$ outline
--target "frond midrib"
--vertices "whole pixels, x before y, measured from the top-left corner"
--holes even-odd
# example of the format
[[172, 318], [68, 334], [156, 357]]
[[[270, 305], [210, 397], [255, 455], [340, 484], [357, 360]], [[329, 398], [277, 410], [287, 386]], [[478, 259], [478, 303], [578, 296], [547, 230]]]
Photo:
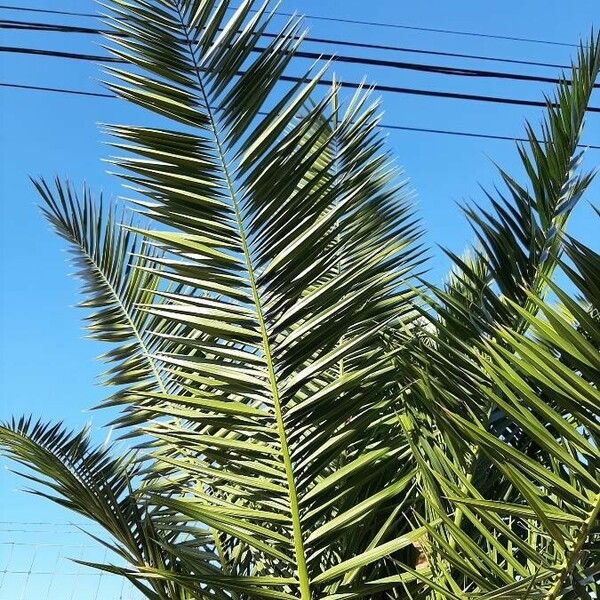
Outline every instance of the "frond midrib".
[[274, 368], [270, 343], [251, 256], [245, 233], [245, 229], [233, 181], [219, 134], [217, 119], [212, 108], [202, 79], [200, 67], [196, 59], [189, 33], [182, 14], [179, 0], [175, 0], [174, 4], [180, 23], [207, 113], [210, 128], [216, 147], [218, 156], [234, 211], [256, 312], [273, 400], [282, 456], [286, 473], [292, 521], [296, 560], [301, 596], [301, 600], [311, 600], [310, 582], [306, 563], [298, 499], [293, 468], [282, 411], [277, 379]]
[[167, 388], [150, 352], [143, 338], [142, 333], [136, 325], [133, 317], [114, 286], [103, 270], [101, 266], [82, 243], [78, 242], [77, 245], [84, 258], [88, 260], [104, 284], [110, 291], [118, 306], [131, 329], [136, 340], [140, 347], [145, 359], [153, 374], [162, 393], [167, 393]]
[[561, 594], [563, 586], [567, 578], [576, 564], [584, 547], [585, 543], [590, 535], [590, 531], [600, 516], [600, 494], [598, 494], [595, 499], [594, 507], [586, 520], [582, 525], [581, 530], [574, 543], [571, 550], [561, 566], [556, 580], [545, 599], [546, 600], [557, 600]]

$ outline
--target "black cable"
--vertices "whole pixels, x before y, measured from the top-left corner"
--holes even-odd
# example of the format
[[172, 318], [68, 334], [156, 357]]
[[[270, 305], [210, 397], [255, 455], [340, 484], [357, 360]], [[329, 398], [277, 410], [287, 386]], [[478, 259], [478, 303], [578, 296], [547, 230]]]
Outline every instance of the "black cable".
[[[366, 85], [354, 82], [343, 82], [337, 82], [340, 87], [355, 90], [364, 87], [383, 93], [393, 93], [418, 96], [486, 102], [490, 103], [522, 106], [547, 107], [547, 102], [541, 101], [474, 94], [421, 89], [378, 84]], [[55, 56], [68, 53], [60, 53], [56, 51], [29, 49], [23, 48], [18, 50], [26, 54], [31, 50], [33, 54]], [[289, 82], [297, 83], [302, 80], [297, 77], [282, 75], [279, 80]], [[102, 56], [86, 55], [80, 55], [87, 60], [103, 60]], [[318, 85], [330, 86], [334, 83], [330, 80], [319, 80]], [[600, 107], [588, 107], [587, 111], [595, 113], [600, 112]], [[9, 52], [15, 50], [10, 47], [6, 47]], [[242, 75], [245, 73], [240, 71], [237, 75]], [[70, 58], [68, 55], [63, 58]]]
[[[540, 101], [473, 94], [428, 90], [376, 84], [365, 86], [374, 91], [385, 93], [394, 93], [421, 96], [441, 98], [475, 101], [522, 106], [542, 107], [546, 107], [549, 103]], [[357, 89], [363, 86], [353, 82], [338, 82], [341, 88]], [[293, 82], [298, 82], [300, 79], [296, 77], [285, 76], [281, 76], [279, 80]], [[321, 80], [317, 84], [330, 86], [334, 83], [329, 80]], [[600, 113], [600, 107], [588, 107], [587, 110], [594, 113]], [[552, 103], [553, 107], [558, 108], [558, 104]]]
[[[443, 34], [473, 37], [530, 43], [569, 47], [578, 47], [577, 44], [521, 37], [492, 34], [446, 29], [433, 28], [417, 26], [412, 26], [396, 23], [388, 23], [336, 17], [328, 17], [319, 15], [305, 14], [304, 16], [308, 19], [377, 27], [409, 30]], [[0, 9], [31, 12], [38, 13], [99, 18], [99, 15], [92, 13], [76, 12], [22, 7], [11, 5], [0, 5]], [[297, 16], [293, 13], [282, 12], [276, 11], [277, 15], [289, 17]], [[231, 10], [235, 10], [234, 6]]]
[[75, 16], [84, 17], [99, 18], [98, 14], [94, 13], [74, 12], [61, 10], [43, 9], [10, 5], [0, 5], [0, 9], [16, 11], [37, 13], [44, 14], [54, 14], [68, 16]]
[[[570, 66], [555, 63], [551, 63], [523, 60], [500, 57], [493, 57], [485, 55], [478, 55], [411, 48], [399, 46], [342, 40], [336, 40], [307, 36], [303, 40], [313, 43], [328, 44], [358, 48], [400, 52], [407, 53], [467, 59], [502, 63], [553, 68], [565, 70], [570, 68]], [[268, 37], [275, 35], [273, 34], [263, 34]]]
[[17, 89], [41, 91], [86, 96], [116, 99], [118, 97], [112, 94], [86, 91], [51, 87], [12, 83], [0, 82], [0, 87]]
[[[557, 78], [534, 75], [530, 75], [484, 70], [453, 67], [446, 66], [368, 58], [301, 51], [295, 51], [295, 57], [316, 60], [330, 60], [340, 63], [358, 64], [379, 67], [455, 76], [487, 78], [544, 83], [557, 84], [561, 81]], [[41, 50], [36, 49], [7, 46], [1, 46], [0, 51], [12, 53], [32, 54], [94, 61], [99, 62], [125, 62], [106, 56]], [[263, 52], [265, 48], [258, 47], [253, 49], [253, 52]], [[594, 84], [594, 88], [600, 88], [600, 84]]]
[[[304, 16], [309, 19], [360, 25], [387, 28], [417, 31], [432, 33], [438, 33], [452, 35], [494, 39], [510, 41], [551, 45], [569, 47], [579, 47], [577, 44], [521, 37], [492, 34], [455, 30], [403, 25], [405, 24], [379, 22], [345, 18], [329, 17], [305, 14]], [[295, 13], [279, 12], [275, 14], [288, 17], [293, 17]]]
[[78, 26], [40, 22], [24, 21], [8, 19], [0, 20], [0, 29], [12, 29], [51, 32], [84, 34], [97, 35], [102, 35], [112, 33], [110, 30], [92, 27]]
[[51, 57], [106, 63], [125, 63], [124, 59], [108, 56], [87, 54], [41, 49], [18, 47], [4, 46], [0, 46], [0, 52]]
[[[381, 124], [380, 127], [384, 129], [447, 135], [474, 138], [478, 138], [507, 141], [529, 142], [527, 138], [514, 137], [490, 134], [439, 129], [423, 128], [390, 124]], [[70, 89], [20, 84], [0, 82], [0, 87], [37, 91], [70, 94], [81, 96], [86, 96], [116, 99], [118, 96], [111, 94], [99, 93]], [[579, 147], [600, 150], [600, 145], [590, 145], [580, 144]]]
[[[336, 54], [316, 53], [301, 51], [296, 51], [295, 56], [301, 58], [331, 60], [336, 62], [367, 65], [431, 73], [470, 77], [493, 78], [499, 79], [558, 84], [561, 80], [557, 78], [486, 70], [463, 68], [407, 62], [357, 57]], [[600, 88], [600, 83], [593, 86]], [[257, 48], [257, 51], [262, 51], [262, 48]]]
[[[571, 68], [562, 64], [542, 62], [469, 54], [410, 48], [401, 46], [387, 45], [307, 36], [303, 38], [305, 42], [377, 50], [390, 51], [457, 58], [531, 66], [536, 66], [566, 70]], [[115, 34], [109, 30], [88, 27], [10, 20], [1, 20], [0, 29], [11, 29], [67, 33], [99, 35], [110, 33]], [[263, 32], [260, 37], [275, 38], [278, 34]]]

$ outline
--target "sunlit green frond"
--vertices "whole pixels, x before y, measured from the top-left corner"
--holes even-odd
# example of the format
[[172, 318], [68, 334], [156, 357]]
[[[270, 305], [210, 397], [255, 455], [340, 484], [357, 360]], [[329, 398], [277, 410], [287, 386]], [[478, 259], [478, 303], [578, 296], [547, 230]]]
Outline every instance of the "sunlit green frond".
[[102, 199], [95, 201], [89, 189], [84, 186], [81, 198], [70, 184], [56, 180], [53, 188], [42, 179], [33, 182], [43, 201], [42, 210], [59, 235], [69, 242], [74, 264], [77, 268], [77, 276], [84, 282], [83, 292], [86, 298], [79, 306], [92, 311], [86, 317], [86, 329], [90, 337], [115, 345], [102, 358], [113, 365], [104, 377], [104, 384], [122, 387], [110, 401], [140, 402], [140, 393], [155, 390], [166, 393], [173, 387], [169, 377], [155, 356], [156, 352], [172, 350], [177, 345], [170, 337], [184, 335], [184, 330], [160, 318], [148, 314], [142, 307], [153, 302], [160, 291], [160, 278], [146, 269], [148, 248], [141, 238], [131, 230], [130, 222], [121, 223], [114, 207], [105, 208]]
[[[518, 151], [527, 179], [525, 183], [520, 183], [501, 168], [499, 172], [507, 192], [485, 193], [491, 208], [466, 207], [465, 212], [475, 231], [479, 246], [475, 253], [485, 267], [490, 283], [482, 288], [482, 300], [494, 308], [479, 316], [479, 330], [492, 318], [498, 323], [523, 326], [519, 316], [507, 306], [499, 307], [495, 295], [525, 307], [532, 293], [536, 297], [544, 297], [545, 282], [551, 277], [561, 255], [565, 227], [573, 210], [593, 179], [594, 172], [580, 172], [583, 152], [579, 147], [586, 111], [600, 67], [600, 52], [597, 38], [592, 36], [587, 45], [581, 47], [569, 78], [561, 82], [554, 97], [548, 99], [545, 118], [538, 134], [532, 124], [526, 124], [527, 143], [518, 143]], [[463, 268], [459, 260], [453, 257], [459, 268]], [[472, 284], [478, 286], [476, 276]], [[452, 314], [451, 303], [447, 310]]]
[[[517, 574], [524, 579], [536, 577], [533, 596], [550, 600], [562, 597], [586, 597], [596, 581], [592, 573], [598, 559], [595, 539], [600, 521], [600, 452], [598, 448], [600, 413], [600, 355], [589, 339], [598, 339], [600, 322], [590, 319], [578, 324], [582, 306], [558, 287], [551, 284], [571, 318], [537, 299], [537, 308], [530, 311], [516, 307], [531, 332], [530, 336], [508, 328], [498, 329], [498, 340], [486, 341], [479, 365], [491, 382], [481, 386], [481, 393], [490, 403], [502, 409], [509, 423], [510, 438], [497, 437], [476, 417], [448, 411], [443, 429], [449, 443], [462, 450], [464, 464], [474, 466], [482, 453], [487, 459], [495, 487], [478, 485], [440, 449], [433, 449], [423, 457], [438, 482], [440, 515], [447, 520], [446, 535], [432, 531], [438, 550], [461, 575], [476, 582], [480, 592], [472, 597], [504, 597], [503, 586], [510, 589]], [[590, 274], [600, 276], [600, 258], [586, 262]], [[488, 560], [488, 568], [479, 567], [476, 578], [474, 558], [479, 548], [479, 561]], [[457, 514], [445, 517], [445, 501], [454, 505]], [[445, 390], [437, 388], [440, 402], [445, 403]], [[513, 438], [527, 440], [527, 444], [513, 444]], [[457, 584], [467, 592], [464, 579]], [[572, 283], [583, 282], [578, 273]], [[442, 470], [432, 467], [436, 464], [445, 464]], [[498, 486], [504, 491], [500, 498]]]
[[[182, 418], [184, 425], [157, 424], [147, 430], [156, 441], [154, 473], [164, 479], [153, 482], [155, 494], [168, 493], [172, 519], [201, 520], [223, 534], [224, 565], [247, 577], [277, 573], [296, 581], [288, 590], [306, 599], [328, 588], [314, 578], [353, 555], [371, 552], [368, 564], [381, 559], [368, 536], [360, 543], [347, 544], [348, 527], [372, 521], [370, 508], [383, 505], [388, 514], [410, 484], [410, 468], [401, 462], [402, 449], [391, 448], [377, 431], [377, 422], [388, 413], [391, 400], [385, 389], [394, 371], [379, 344], [379, 334], [391, 323], [413, 318], [412, 288], [404, 283], [420, 257], [413, 243], [420, 233], [377, 131], [377, 106], [360, 90], [345, 109], [340, 108], [337, 85], [321, 99], [313, 94], [323, 70], [288, 88], [276, 84], [298, 44], [299, 21], [292, 19], [266, 49], [253, 53], [259, 35], [271, 21], [266, 4], [253, 14], [251, 2], [245, 2], [230, 16], [227, 3], [173, 1], [112, 3], [112, 50], [136, 68], [113, 70], [112, 89], [118, 94], [170, 119], [169, 128], [109, 127], [118, 147], [129, 155], [113, 159], [119, 174], [146, 198], [135, 200], [148, 217], [169, 228], [144, 229], [143, 236], [165, 255], [158, 259], [147, 257], [155, 274], [165, 280], [205, 291], [196, 298], [183, 291], [171, 295], [169, 306], [146, 306], [148, 313], [212, 338], [212, 343], [190, 358], [191, 344], [179, 351], [159, 354], [162, 365], [186, 394], [149, 394], [145, 407], [155, 402], [156, 415]], [[222, 502], [262, 514], [262, 523], [253, 525], [236, 513], [218, 516]], [[164, 448], [186, 447], [186, 455], [165, 455]], [[347, 563], [359, 584], [360, 563]], [[382, 525], [376, 521], [370, 523], [374, 537]], [[340, 569], [332, 579], [343, 577], [347, 571]], [[361, 460], [365, 450], [373, 460]]]
[[[409, 393], [403, 395], [402, 422], [418, 465], [420, 492], [424, 501], [423, 524], [442, 518], [441, 524], [428, 527], [430, 575], [425, 583], [444, 597], [559, 597], [569, 585], [583, 586], [575, 573], [581, 558], [577, 546], [596, 520], [597, 479], [593, 465], [596, 460], [597, 399], [591, 362], [597, 365], [597, 352], [577, 325], [583, 309], [551, 281], [564, 249], [564, 230], [568, 217], [593, 177], [575, 172], [581, 158], [577, 146], [586, 109], [600, 64], [597, 40], [580, 50], [578, 67], [573, 68], [572, 85], [560, 84], [555, 105], [549, 104], [540, 144], [528, 125], [531, 154], [520, 148], [530, 191], [501, 171], [510, 196], [497, 201], [489, 195], [491, 210], [466, 210], [477, 234], [478, 250], [462, 259], [451, 254], [456, 268], [445, 289], [435, 291], [428, 344], [411, 344], [412, 353], [402, 361], [406, 378], [416, 380]], [[565, 244], [570, 255], [584, 256], [589, 269], [590, 251], [577, 252], [577, 241]], [[546, 300], [547, 290], [560, 299], [563, 308], [554, 310]], [[570, 270], [571, 278], [584, 287], [591, 272], [582, 277], [576, 268]]]
[[[102, 528], [107, 537], [93, 537], [126, 563], [125, 567], [96, 564], [91, 566], [127, 576], [144, 595], [152, 600], [171, 600], [188, 598], [183, 589], [175, 582], [158, 579], [149, 579], [145, 582], [129, 574], [145, 568], [168, 569], [179, 573], [186, 572], [185, 567], [175, 562], [167, 547], [180, 537], [177, 531], [159, 531], [153, 522], [152, 514], [131, 489], [139, 478], [139, 465], [134, 454], [126, 454], [114, 459], [106, 445], [94, 447], [90, 441], [88, 429], [73, 433], [60, 424], [44, 424], [24, 418], [0, 426], [0, 451], [26, 469], [19, 473], [36, 485], [34, 493], [49, 499], [85, 517]], [[211, 537], [205, 534], [204, 538], [198, 536], [194, 542], [205, 549], [206, 557], [197, 563], [197, 572], [213, 573]], [[222, 594], [213, 597], [226, 598]]]

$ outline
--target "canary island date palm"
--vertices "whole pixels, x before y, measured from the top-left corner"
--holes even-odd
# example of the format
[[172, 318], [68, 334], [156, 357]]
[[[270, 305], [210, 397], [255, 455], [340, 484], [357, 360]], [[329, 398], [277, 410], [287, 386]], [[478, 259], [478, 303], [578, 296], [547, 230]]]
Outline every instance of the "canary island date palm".
[[[597, 39], [582, 47], [569, 81], [561, 83], [539, 137], [528, 125], [529, 148], [518, 146], [529, 184], [521, 184], [501, 170], [508, 194], [489, 198], [491, 209], [466, 208], [478, 241], [465, 257], [450, 256], [456, 265], [444, 289], [424, 285], [418, 271], [424, 258], [409, 192], [392, 163], [378, 129], [380, 109], [363, 88], [344, 102], [336, 80], [324, 79], [331, 65], [315, 65], [297, 77], [288, 69], [302, 38], [301, 22], [293, 17], [274, 35], [272, 6], [247, 0], [234, 9], [227, 0], [107, 0], [108, 47], [126, 66], [108, 69], [107, 85], [119, 96], [152, 112], [151, 126], [109, 125], [115, 172], [131, 188], [130, 211], [121, 215], [85, 188], [79, 195], [70, 183], [35, 181], [47, 218], [72, 247], [85, 292], [90, 336], [113, 344], [103, 358], [110, 364], [103, 382], [116, 388], [104, 405], [121, 408], [115, 423], [130, 441], [127, 453], [91, 445], [89, 434], [21, 418], [0, 427], [0, 443], [6, 454], [23, 465], [37, 492], [102, 525], [107, 536], [97, 540], [121, 556], [123, 566], [91, 564], [127, 578], [151, 600], [278, 598], [284, 599], [419, 598], [592, 598], [600, 572], [596, 540], [600, 507], [598, 357], [600, 256], [565, 233], [567, 219], [593, 178], [579, 173], [581, 129], [600, 63]], [[557, 267], [567, 273], [579, 296], [552, 281]]]
[[[586, 110], [600, 66], [597, 41], [592, 38], [587, 48], [579, 51], [578, 69], [559, 86], [555, 101], [548, 104], [540, 140], [528, 124], [530, 154], [523, 145], [518, 150], [530, 185], [519, 184], [507, 172], [499, 171], [508, 193], [488, 194], [491, 209], [465, 208], [478, 242], [463, 258], [451, 254], [455, 267], [445, 289], [432, 289], [427, 301], [432, 310], [426, 313], [427, 328], [411, 346], [411, 354], [395, 358], [404, 377], [416, 382], [403, 396], [400, 420], [417, 461], [423, 507], [419, 522], [427, 526], [430, 574], [420, 576], [442, 598], [593, 598], [598, 589], [599, 557], [596, 548], [600, 506], [598, 435], [600, 357], [597, 346], [600, 321], [594, 317], [598, 297], [592, 281], [598, 281], [598, 254], [565, 234], [568, 218], [596, 174], [579, 170], [583, 152], [578, 146]], [[570, 287], [562, 290], [552, 278], [559, 266], [570, 278]]]

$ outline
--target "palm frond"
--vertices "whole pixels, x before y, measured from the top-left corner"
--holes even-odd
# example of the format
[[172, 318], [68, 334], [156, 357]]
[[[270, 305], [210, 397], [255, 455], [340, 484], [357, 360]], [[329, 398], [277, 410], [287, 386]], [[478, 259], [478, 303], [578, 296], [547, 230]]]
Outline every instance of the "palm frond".
[[[225, 15], [229, 3], [172, 1], [112, 3], [113, 51], [133, 65], [130, 70], [111, 69], [111, 90], [169, 119], [172, 128], [109, 127], [117, 147], [130, 155], [114, 160], [121, 176], [146, 198], [136, 200], [148, 217], [169, 227], [144, 230], [143, 235], [164, 253], [165, 259], [148, 259], [162, 279], [204, 290], [205, 295], [173, 294], [169, 306], [147, 306], [149, 313], [213, 338], [212, 346], [192, 358], [188, 349], [159, 356], [186, 394], [148, 394], [157, 414], [185, 419], [181, 426], [159, 425], [149, 428], [157, 447], [155, 472], [164, 476], [169, 510], [175, 520], [203, 521], [222, 533], [227, 562], [248, 578], [278, 573], [285, 588], [305, 599], [333, 584], [315, 577], [340, 563], [355, 571], [362, 563], [344, 563], [344, 552], [365, 553], [371, 540], [346, 546], [347, 528], [369, 519], [369, 509], [401, 495], [410, 481], [398, 458], [401, 453], [374, 436], [370, 442], [357, 432], [372, 427], [391, 400], [379, 391], [393, 371], [378, 343], [378, 334], [391, 322], [412, 318], [411, 289], [404, 284], [420, 255], [413, 245], [419, 230], [377, 131], [377, 107], [360, 91], [344, 110], [339, 110], [336, 85], [323, 99], [312, 99], [323, 68], [285, 91], [276, 86], [299, 41], [300, 23], [293, 18], [263, 51], [251, 55], [259, 35], [271, 21], [266, 3], [251, 14], [252, 2], [244, 2], [229, 19]], [[373, 485], [373, 476], [393, 463], [401, 470], [381, 486]], [[189, 456], [168, 457], [160, 450], [185, 444]], [[260, 525], [241, 518], [246, 509], [263, 515]], [[185, 484], [172, 482], [174, 472], [186, 473]], [[359, 459], [364, 448], [373, 450], [371, 462]], [[368, 549], [371, 563], [380, 559], [377, 547]], [[257, 123], [258, 113], [267, 103], [272, 109]], [[342, 578], [347, 570], [333, 570], [331, 580]], [[233, 511], [225, 519], [223, 502]], [[344, 482], [351, 493], [339, 493]], [[180, 500], [171, 498], [178, 485]], [[327, 524], [336, 515], [335, 527]]]
[[[527, 439], [527, 444], [514, 445], [511, 438], [498, 438], [476, 416], [447, 411], [445, 425], [441, 427], [449, 444], [462, 450], [464, 464], [474, 466], [482, 453], [487, 459], [494, 486], [477, 486], [439, 449], [432, 450], [422, 462], [430, 464], [445, 464], [443, 471], [436, 467], [432, 473], [438, 484], [438, 506], [443, 507], [446, 499], [460, 509], [462, 524], [446, 516], [448, 540], [433, 532], [439, 550], [455, 568], [468, 577], [468, 561], [474, 567], [475, 550], [490, 560], [488, 570], [479, 566], [477, 582], [482, 592], [502, 594], [502, 583], [509, 589], [517, 572], [525, 579], [536, 576], [535, 597], [553, 600], [595, 582], [584, 573], [592, 571], [598, 559], [595, 541], [600, 516], [600, 453], [598, 449], [600, 360], [597, 347], [589, 339], [598, 339], [600, 322], [591, 319], [578, 323], [583, 306], [556, 285], [548, 283], [563, 303], [563, 312], [531, 297], [531, 303], [538, 303], [533, 311], [515, 307], [527, 324], [530, 336], [509, 328], [498, 329], [498, 340], [487, 340], [479, 364], [491, 383], [480, 386], [482, 395], [505, 413], [510, 429]], [[584, 264], [600, 276], [600, 260]], [[445, 405], [446, 391], [437, 386], [438, 400]], [[579, 273], [572, 283], [581, 281]]]
[[[485, 267], [488, 284], [483, 287], [483, 300], [494, 308], [480, 316], [477, 331], [485, 327], [492, 315], [494, 322], [511, 326], [524, 324], [508, 302], [503, 307], [498, 305], [497, 296], [530, 308], [531, 297], [544, 298], [546, 283], [552, 276], [562, 253], [565, 227], [573, 210], [593, 180], [595, 172], [580, 172], [580, 168], [584, 152], [579, 147], [586, 112], [600, 66], [599, 39], [593, 36], [585, 46], [581, 46], [569, 80], [565, 77], [558, 87], [554, 98], [548, 98], [545, 118], [541, 125], [539, 135], [531, 124], [526, 125], [527, 143], [517, 143], [518, 151], [527, 179], [527, 184], [520, 184], [502, 168], [498, 169], [507, 192], [485, 193], [492, 208], [485, 210], [467, 206], [464, 210], [475, 232], [479, 246], [474, 253]], [[477, 274], [464, 271], [474, 286], [479, 286]], [[445, 318], [462, 320], [460, 316], [452, 316], [452, 303]], [[459, 270], [465, 266], [451, 254]]]
[[153, 302], [160, 291], [160, 278], [144, 268], [147, 260], [144, 256], [148, 249], [141, 237], [130, 230], [130, 222], [122, 224], [114, 207], [106, 208], [101, 197], [97, 202], [88, 188], [84, 186], [82, 196], [78, 195], [71, 184], [56, 179], [52, 189], [44, 179], [34, 180], [34, 184], [43, 201], [43, 213], [59, 235], [68, 241], [78, 276], [83, 282], [83, 293], [87, 298], [78, 306], [93, 311], [86, 318], [86, 330], [91, 338], [116, 346], [101, 358], [114, 365], [105, 375], [104, 384], [122, 387], [111, 400], [115, 402], [128, 398], [130, 402], [140, 401], [139, 393], [156, 390], [167, 393], [171, 386], [168, 375], [155, 357], [156, 353], [171, 347], [172, 343], [168, 336], [184, 335], [166, 321], [150, 316], [142, 307]]
[[[584, 577], [577, 575], [583, 549], [590, 541], [597, 518], [596, 432], [598, 419], [595, 383], [598, 354], [576, 319], [583, 318], [593, 332], [596, 324], [585, 317], [583, 307], [551, 281], [565, 246], [564, 228], [569, 215], [594, 175], [574, 173], [581, 158], [576, 148], [586, 108], [600, 64], [597, 40], [593, 39], [579, 54], [580, 66], [573, 70], [573, 86], [559, 85], [556, 108], [549, 106], [547, 121], [542, 125], [543, 143], [537, 143], [529, 125], [531, 156], [519, 149], [532, 189], [530, 193], [502, 171], [511, 198], [492, 202], [492, 212], [467, 210], [476, 230], [480, 248], [472, 259], [453, 256], [457, 269], [445, 290], [437, 290], [431, 344], [416, 346], [406, 369], [418, 381], [405, 400], [403, 425], [418, 463], [421, 490], [425, 502], [424, 523], [441, 518], [443, 524], [428, 529], [434, 570], [428, 581], [440, 587], [449, 598], [458, 593], [480, 597], [534, 597], [553, 599], [563, 595], [566, 588], [581, 590]], [[585, 269], [594, 264], [593, 253], [568, 240], [566, 249]], [[560, 299], [563, 308], [555, 310], [546, 300], [547, 291]], [[576, 286], [588, 279], [565, 264]]]
[[[0, 451], [25, 468], [21, 475], [36, 484], [35, 494], [46, 498], [83, 516], [103, 528], [109, 539], [92, 536], [130, 566], [123, 567], [96, 564], [92, 566], [126, 575], [149, 567], [185, 572], [184, 568], [174, 562], [166, 547], [176, 541], [177, 533], [163, 531], [154, 523], [152, 510], [140, 501], [134, 489], [139, 478], [140, 465], [133, 454], [127, 453], [115, 458], [111, 457], [109, 448], [104, 445], [95, 447], [91, 444], [88, 428], [73, 433], [60, 424], [43, 424], [26, 417], [0, 425]], [[145, 582], [129, 574], [130, 579], [144, 595], [152, 600], [172, 600], [186, 597], [178, 583], [157, 579], [149, 579]], [[211, 574], [215, 569], [211, 564], [211, 538], [206, 534], [194, 540], [209, 556], [197, 566]]]

